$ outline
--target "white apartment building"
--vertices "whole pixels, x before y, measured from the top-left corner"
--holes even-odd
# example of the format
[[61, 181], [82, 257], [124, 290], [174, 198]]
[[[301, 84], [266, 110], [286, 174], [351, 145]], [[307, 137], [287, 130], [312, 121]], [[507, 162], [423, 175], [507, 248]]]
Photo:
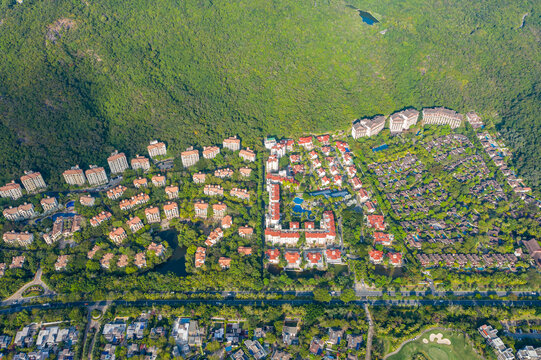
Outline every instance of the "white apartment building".
[[241, 144], [241, 140], [236, 137], [229, 137], [231, 138], [224, 139], [223, 142], [223, 147], [233, 151], [237, 151], [240, 150]]
[[85, 171], [85, 173], [88, 183], [93, 186], [97, 186], [105, 184], [109, 181], [108, 180], [104, 167], [98, 167], [94, 165], [91, 165], [89, 169]]
[[423, 125], [448, 125], [452, 128], [458, 128], [462, 124], [463, 120], [463, 115], [458, 113], [453, 110], [441, 107], [435, 108], [426, 108], [422, 110], [423, 116]]
[[184, 167], [189, 167], [195, 165], [199, 160], [199, 151], [194, 149], [190, 149], [181, 153], [181, 159]]
[[33, 192], [42, 189], [46, 187], [46, 185], [41, 174], [38, 172], [29, 171], [25, 171], [25, 175], [23, 175], [20, 179], [27, 192]]
[[10, 198], [14, 200], [16, 200], [23, 196], [22, 195], [22, 189], [20, 185], [14, 181], [12, 181], [4, 186], [0, 187], [0, 196], [3, 198]]
[[141, 169], [144, 171], [148, 171], [150, 168], [150, 164], [149, 159], [143, 156], [136, 155], [136, 157], [132, 159], [131, 160], [131, 166], [133, 170], [136, 170]]
[[126, 157], [124, 153], [119, 153], [115, 150], [107, 160], [112, 174], [122, 173], [127, 169], [129, 168], [128, 163]]
[[63, 172], [63, 176], [65, 180], [68, 185], [81, 186], [85, 184], [86, 180], [83, 169], [80, 169], [78, 165], [76, 165], [70, 169]]
[[414, 109], [408, 109], [395, 113], [390, 116], [390, 130], [391, 134], [397, 134], [405, 130], [407, 130], [412, 126], [413, 126], [417, 123], [419, 116], [419, 112]]
[[161, 142], [156, 141], [158, 140], [153, 140], [147, 148], [149, 155], [151, 158], [162, 155], [166, 155], [167, 153], [166, 147], [165, 143]]
[[377, 116], [371, 119], [366, 118], [359, 120], [354, 120], [352, 128], [352, 136], [355, 140], [361, 137], [368, 137], [377, 135], [385, 126], [385, 116]]

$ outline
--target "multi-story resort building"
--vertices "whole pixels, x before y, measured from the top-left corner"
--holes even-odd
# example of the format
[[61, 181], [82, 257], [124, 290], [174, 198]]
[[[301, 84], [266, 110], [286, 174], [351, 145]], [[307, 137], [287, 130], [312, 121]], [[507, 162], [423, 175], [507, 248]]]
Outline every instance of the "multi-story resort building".
[[279, 169], [279, 161], [276, 155], [271, 155], [267, 160], [266, 164], [266, 168], [267, 172], [277, 172]]
[[177, 186], [168, 186], [165, 188], [165, 192], [169, 200], [178, 198], [179, 194], [179, 187]]
[[242, 200], [248, 200], [250, 199], [250, 195], [248, 191], [249, 190], [237, 188], [232, 188], [230, 192], [230, 195], [234, 197], [236, 197]]
[[212, 204], [213, 212], [213, 217], [216, 219], [221, 219], [225, 216], [227, 209], [227, 205], [222, 203]]
[[205, 159], [212, 159], [216, 157], [220, 152], [220, 148], [216, 146], [210, 146], [208, 147], [204, 147], [202, 154]]
[[377, 116], [371, 119], [366, 118], [359, 120], [354, 120], [352, 128], [352, 136], [355, 140], [361, 137], [368, 137], [376, 135], [384, 128], [385, 124], [385, 116]]
[[208, 203], [203, 202], [199, 201], [194, 204], [194, 209], [196, 218], [197, 217], [204, 218], [206, 219], [207, 217], [208, 207]]
[[173, 218], [179, 217], [179, 212], [177, 203], [173, 202], [168, 202], [163, 206], [163, 210], [167, 219], [169, 220]]
[[78, 165], [76, 165], [70, 169], [63, 172], [63, 176], [65, 180], [68, 185], [81, 186], [85, 184], [86, 180], [83, 169], [80, 169]]
[[194, 183], [196, 184], [200, 184], [205, 183], [206, 179], [206, 174], [204, 173], [199, 172], [194, 174], [193, 174], [192, 178]]
[[128, 163], [126, 157], [124, 153], [119, 153], [115, 150], [107, 160], [112, 174], [122, 173], [127, 169], [129, 168]]
[[408, 129], [416, 124], [419, 117], [419, 112], [414, 109], [407, 109], [402, 111], [395, 113], [390, 116], [390, 130], [391, 134], [397, 134]]
[[147, 219], [148, 223], [155, 223], [160, 222], [161, 219], [160, 216], [159, 208], [157, 207], [151, 207], [145, 209], [145, 215]]
[[313, 148], [313, 141], [312, 136], [309, 136], [305, 137], [300, 137], [298, 141], [298, 145], [303, 147], [307, 150], [312, 150]]
[[127, 238], [127, 235], [125, 231], [122, 227], [119, 227], [114, 229], [109, 233], [109, 237], [116, 245], [120, 244], [123, 240]]
[[150, 163], [149, 159], [143, 156], [136, 155], [136, 157], [132, 159], [131, 160], [131, 166], [133, 170], [138, 170], [140, 169], [144, 171], [148, 171], [150, 168]]
[[144, 227], [144, 225], [142, 221], [139, 217], [135, 216], [135, 217], [130, 218], [126, 223], [132, 232], [133, 233], [135, 233]]
[[57, 208], [58, 208], [58, 202], [56, 198], [47, 196], [47, 197], [41, 199], [40, 202], [41, 205], [44, 211], [46, 212], [54, 210]]
[[13, 221], [17, 221], [32, 218], [35, 214], [35, 212], [33, 204], [24, 202], [25, 203], [17, 207], [13, 207], [11, 206], [3, 210], [3, 216], [8, 220]]
[[460, 114], [453, 110], [441, 107], [435, 108], [426, 108], [422, 110], [423, 118], [423, 125], [448, 125], [452, 128], [458, 128], [462, 123], [463, 119], [463, 115]]
[[89, 195], [82, 195], [79, 200], [81, 205], [84, 206], [94, 206], [95, 202], [95, 198]]
[[195, 165], [199, 160], [199, 151], [194, 149], [190, 149], [181, 153], [181, 159], [184, 167], [189, 167]]
[[33, 241], [34, 237], [32, 233], [26, 232], [21, 232], [21, 233], [13, 231], [11, 231], [3, 234], [3, 241], [8, 244], [11, 245], [27, 246], [31, 244]]
[[114, 188], [107, 191], [106, 195], [109, 199], [114, 200], [119, 199], [124, 193], [127, 189], [126, 187], [122, 185], [119, 185]]
[[23, 196], [21, 186], [13, 181], [12, 181], [4, 186], [0, 187], [0, 196], [3, 198], [10, 198], [14, 200], [18, 199]]
[[144, 178], [140, 177], [138, 178], [133, 180], [133, 184], [135, 188], [139, 188], [146, 187], [148, 186], [148, 182], [147, 178]]
[[223, 196], [224, 192], [223, 188], [219, 185], [206, 185], [204, 188], [204, 194], [208, 196]]
[[467, 120], [474, 129], [478, 129], [484, 126], [483, 122], [482, 122], [481, 118], [477, 113], [473, 112], [469, 112], [466, 114], [466, 118]]
[[112, 215], [110, 212], [106, 212], [104, 211], [90, 219], [90, 224], [92, 227], [96, 227], [108, 220], [111, 219]]
[[256, 160], [256, 156], [255, 152], [249, 149], [244, 149], [239, 152], [239, 156], [244, 160], [246, 161], [253, 162]]
[[206, 249], [203, 247], [199, 247], [196, 249], [195, 258], [195, 267], [198, 268], [202, 267], [205, 263], [206, 255]]
[[29, 171], [25, 171], [25, 175], [23, 175], [20, 179], [27, 192], [33, 192], [37, 191], [46, 187], [46, 185], [41, 174], [38, 172]]
[[150, 157], [152, 158], [158, 156], [162, 156], [167, 154], [166, 146], [165, 143], [154, 140], [155, 141], [151, 141], [149, 146], [147, 146], [148, 152]]
[[237, 151], [240, 150], [241, 144], [241, 140], [236, 137], [229, 137], [231, 138], [224, 139], [223, 142], [223, 147], [233, 151]]
[[166, 184], [166, 178], [164, 175], [158, 174], [156, 175], [154, 175], [151, 179], [153, 186], [158, 187], [164, 187]]
[[93, 186], [97, 186], [105, 184], [108, 182], [108, 179], [104, 168], [102, 167], [92, 166], [91, 164], [90, 169], [89, 169], [85, 171], [85, 173], [88, 183]]

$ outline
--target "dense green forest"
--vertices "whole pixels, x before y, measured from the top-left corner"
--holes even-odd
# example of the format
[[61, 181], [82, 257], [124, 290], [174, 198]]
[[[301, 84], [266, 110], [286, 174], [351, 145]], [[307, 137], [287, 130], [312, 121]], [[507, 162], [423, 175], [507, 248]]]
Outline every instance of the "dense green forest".
[[[13, 0], [0, 0], [0, 127], [2, 182], [20, 175], [24, 169], [39, 169], [48, 177], [56, 177], [72, 164], [104, 163], [109, 151], [117, 147], [131, 155], [144, 152], [150, 138], [165, 140], [174, 154], [193, 144], [204, 145], [219, 142], [226, 135], [238, 134], [245, 139], [266, 134], [293, 135], [299, 132], [347, 129], [354, 118], [366, 115], [387, 114], [405, 107], [443, 105], [460, 111], [477, 110], [485, 119], [491, 118], [518, 151], [514, 161], [533, 185], [540, 186], [541, 128], [540, 74], [541, 60], [541, 2], [533, 0], [454, 1], [392, 0], [341, 1], [335, 0], [158, 0], [154, 1], [86, 0], [25, 0], [21, 5]], [[357, 12], [346, 4], [371, 12], [380, 22], [372, 26], [363, 23]]]

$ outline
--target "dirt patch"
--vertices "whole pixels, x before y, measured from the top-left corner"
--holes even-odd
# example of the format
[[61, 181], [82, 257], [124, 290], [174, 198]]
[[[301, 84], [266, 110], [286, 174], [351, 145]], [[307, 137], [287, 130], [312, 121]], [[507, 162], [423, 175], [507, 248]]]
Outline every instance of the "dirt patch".
[[60, 39], [65, 32], [71, 29], [75, 29], [77, 25], [75, 20], [68, 18], [62, 18], [49, 25], [46, 35], [46, 40], [52, 42], [53, 44]]

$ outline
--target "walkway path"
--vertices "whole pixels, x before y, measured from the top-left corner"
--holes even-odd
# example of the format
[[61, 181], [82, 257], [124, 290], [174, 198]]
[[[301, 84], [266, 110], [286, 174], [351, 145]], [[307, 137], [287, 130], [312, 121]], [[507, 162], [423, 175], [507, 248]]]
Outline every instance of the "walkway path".
[[[42, 273], [41, 267], [39, 268], [36, 273], [33, 280], [29, 282], [24, 285], [12, 295], [8, 298], [3, 301], [10, 301], [19, 300], [23, 298], [23, 293], [29, 288], [33, 286], [41, 286], [44, 290], [44, 294], [39, 296], [52, 295], [56, 293], [50, 289], [41, 279]], [[30, 297], [26, 299], [30, 299]]]
[[371, 360], [372, 338], [373, 340], [374, 326], [373, 322], [369, 309], [367, 302], [366, 304], [365, 302], [364, 307], [366, 313], [367, 321], [369, 325], [368, 334], [367, 333], [366, 351], [366, 355], [365, 360]]

